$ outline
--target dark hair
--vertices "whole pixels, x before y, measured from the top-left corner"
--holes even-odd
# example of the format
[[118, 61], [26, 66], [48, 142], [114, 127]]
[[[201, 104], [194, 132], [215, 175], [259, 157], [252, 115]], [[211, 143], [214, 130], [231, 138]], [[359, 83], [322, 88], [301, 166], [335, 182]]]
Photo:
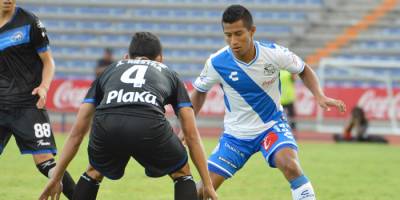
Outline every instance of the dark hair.
[[351, 113], [353, 120], [357, 120], [363, 125], [367, 125], [368, 123], [368, 121], [365, 114], [364, 110], [360, 107], [357, 107], [357, 106], [352, 109]]
[[253, 25], [253, 19], [251, 14], [248, 9], [241, 5], [232, 5], [225, 9], [225, 10], [223, 14], [222, 21], [222, 23], [231, 23], [229, 24], [236, 22], [240, 20], [242, 20], [246, 28], [250, 30]]
[[133, 35], [129, 48], [129, 56], [132, 58], [143, 56], [146, 57], [151, 60], [155, 60], [157, 56], [161, 55], [162, 49], [162, 47], [160, 41], [157, 36], [149, 32], [137, 32]]
[[108, 47], [104, 49], [104, 52], [108, 54], [113, 54], [113, 52], [112, 48]]

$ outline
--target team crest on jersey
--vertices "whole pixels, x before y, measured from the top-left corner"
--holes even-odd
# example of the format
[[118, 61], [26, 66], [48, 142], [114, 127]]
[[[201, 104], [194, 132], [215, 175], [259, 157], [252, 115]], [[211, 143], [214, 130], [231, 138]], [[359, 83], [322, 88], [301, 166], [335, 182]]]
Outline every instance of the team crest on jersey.
[[11, 39], [13, 42], [17, 42], [23, 40], [24, 36], [24, 35], [21, 31], [17, 31], [19, 32], [15, 32], [12, 36]]
[[273, 65], [274, 64], [266, 64], [264, 67], [264, 75], [269, 76], [274, 74], [277, 70]]

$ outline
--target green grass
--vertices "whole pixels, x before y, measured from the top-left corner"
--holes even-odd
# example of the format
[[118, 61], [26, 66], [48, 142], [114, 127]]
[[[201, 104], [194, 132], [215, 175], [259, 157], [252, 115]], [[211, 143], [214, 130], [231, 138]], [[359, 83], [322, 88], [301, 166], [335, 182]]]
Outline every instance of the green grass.
[[[325, 200], [391, 200], [399, 199], [398, 188], [400, 188], [400, 148], [391, 146], [367, 144], [324, 144], [300, 143], [300, 156], [302, 167], [312, 182], [316, 191], [318, 199]], [[291, 195], [288, 184], [278, 170], [269, 168], [259, 153], [252, 157], [244, 168], [236, 174], [234, 178], [225, 182], [218, 192], [220, 199], [225, 200], [291, 200]], [[36, 170], [31, 156], [27, 155], [21, 156], [14, 141], [12, 139], [0, 158], [0, 199], [24, 200], [29, 199], [37, 199], [47, 180]], [[125, 200], [129, 199], [146, 200], [164, 200], [173, 199], [173, 186], [171, 180], [167, 177], [152, 179], [145, 176], [142, 168], [132, 160], [128, 165], [125, 175], [120, 181], [103, 180], [97, 199], [112, 199]], [[68, 169], [76, 181], [87, 166], [86, 141], [82, 146], [78, 155]], [[208, 154], [216, 144], [217, 139], [204, 139], [205, 144]], [[59, 147], [61, 147], [65, 139], [63, 135], [56, 136]], [[192, 172], [196, 172], [192, 164]]]

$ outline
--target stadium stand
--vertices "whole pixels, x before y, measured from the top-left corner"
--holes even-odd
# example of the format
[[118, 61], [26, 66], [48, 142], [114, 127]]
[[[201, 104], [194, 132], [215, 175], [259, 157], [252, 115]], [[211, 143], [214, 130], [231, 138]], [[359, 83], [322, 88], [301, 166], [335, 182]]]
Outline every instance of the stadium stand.
[[[134, 31], [151, 31], [159, 35], [165, 47], [165, 62], [184, 75], [195, 75], [201, 69], [208, 55], [225, 45], [222, 36], [220, 22], [221, 13], [228, 3], [238, 3], [244, 1], [210, 0], [193, 1], [183, 0], [153, 1], [133, 1], [121, 0], [112, 2], [99, 0], [95, 1], [21, 0], [20, 5], [38, 14], [48, 29], [57, 66], [57, 75], [91, 75], [97, 58], [101, 55], [102, 49], [109, 46], [115, 49], [115, 54], [118, 59], [126, 51], [127, 43]], [[307, 33], [313, 21], [320, 18], [324, 5], [322, 0], [251, 0], [244, 3], [253, 11], [258, 30], [257, 39], [264, 42], [273, 41], [289, 47]]]

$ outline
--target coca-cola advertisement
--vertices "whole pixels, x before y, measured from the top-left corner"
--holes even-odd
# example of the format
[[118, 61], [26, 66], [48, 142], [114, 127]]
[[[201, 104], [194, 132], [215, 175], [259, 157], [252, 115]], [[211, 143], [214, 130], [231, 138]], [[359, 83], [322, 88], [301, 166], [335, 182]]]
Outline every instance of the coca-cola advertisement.
[[46, 105], [47, 109], [57, 112], [76, 112], [83, 100], [93, 80], [70, 80], [58, 79], [53, 81], [49, 90]]
[[[324, 113], [324, 117], [333, 118], [340, 118], [349, 116], [352, 108], [356, 106], [363, 108], [366, 113], [368, 118], [372, 119], [383, 120], [389, 119], [391, 112], [395, 115], [397, 119], [400, 119], [400, 89], [398, 88], [393, 89], [393, 99], [388, 96], [386, 88], [372, 87], [368, 88], [362, 87], [325, 87], [324, 91], [327, 96], [340, 99], [344, 101], [347, 107], [347, 113], [340, 113], [335, 109], [330, 109], [332, 110]], [[312, 95], [306, 87], [300, 84], [296, 89], [297, 97], [295, 104], [297, 111], [298, 117], [315, 117], [317, 112], [317, 104]]]
[[[335, 109], [324, 113], [324, 117], [331, 118], [343, 118], [348, 117], [353, 107], [358, 105], [364, 109], [370, 119], [386, 120], [390, 118], [390, 111], [396, 115], [397, 119], [400, 119], [400, 89], [396, 87], [393, 91], [393, 98], [389, 98], [385, 88], [373, 87], [369, 88], [361, 87], [348, 87], [325, 87], [324, 90], [327, 96], [340, 99], [344, 101], [348, 108], [346, 113], [340, 113]], [[58, 112], [76, 112], [83, 100], [93, 80], [70, 80], [58, 79], [53, 81], [48, 94], [47, 109]], [[296, 92], [297, 98], [295, 104], [298, 117], [309, 118], [315, 118], [318, 107], [313, 96], [304, 85], [300, 84], [296, 88]], [[208, 93], [206, 101], [202, 108], [200, 115], [205, 116], [223, 116], [225, 109], [223, 97], [223, 92], [217, 84]], [[194, 90], [191, 82], [185, 82], [189, 93]], [[166, 106], [167, 114], [173, 114], [173, 109]]]

